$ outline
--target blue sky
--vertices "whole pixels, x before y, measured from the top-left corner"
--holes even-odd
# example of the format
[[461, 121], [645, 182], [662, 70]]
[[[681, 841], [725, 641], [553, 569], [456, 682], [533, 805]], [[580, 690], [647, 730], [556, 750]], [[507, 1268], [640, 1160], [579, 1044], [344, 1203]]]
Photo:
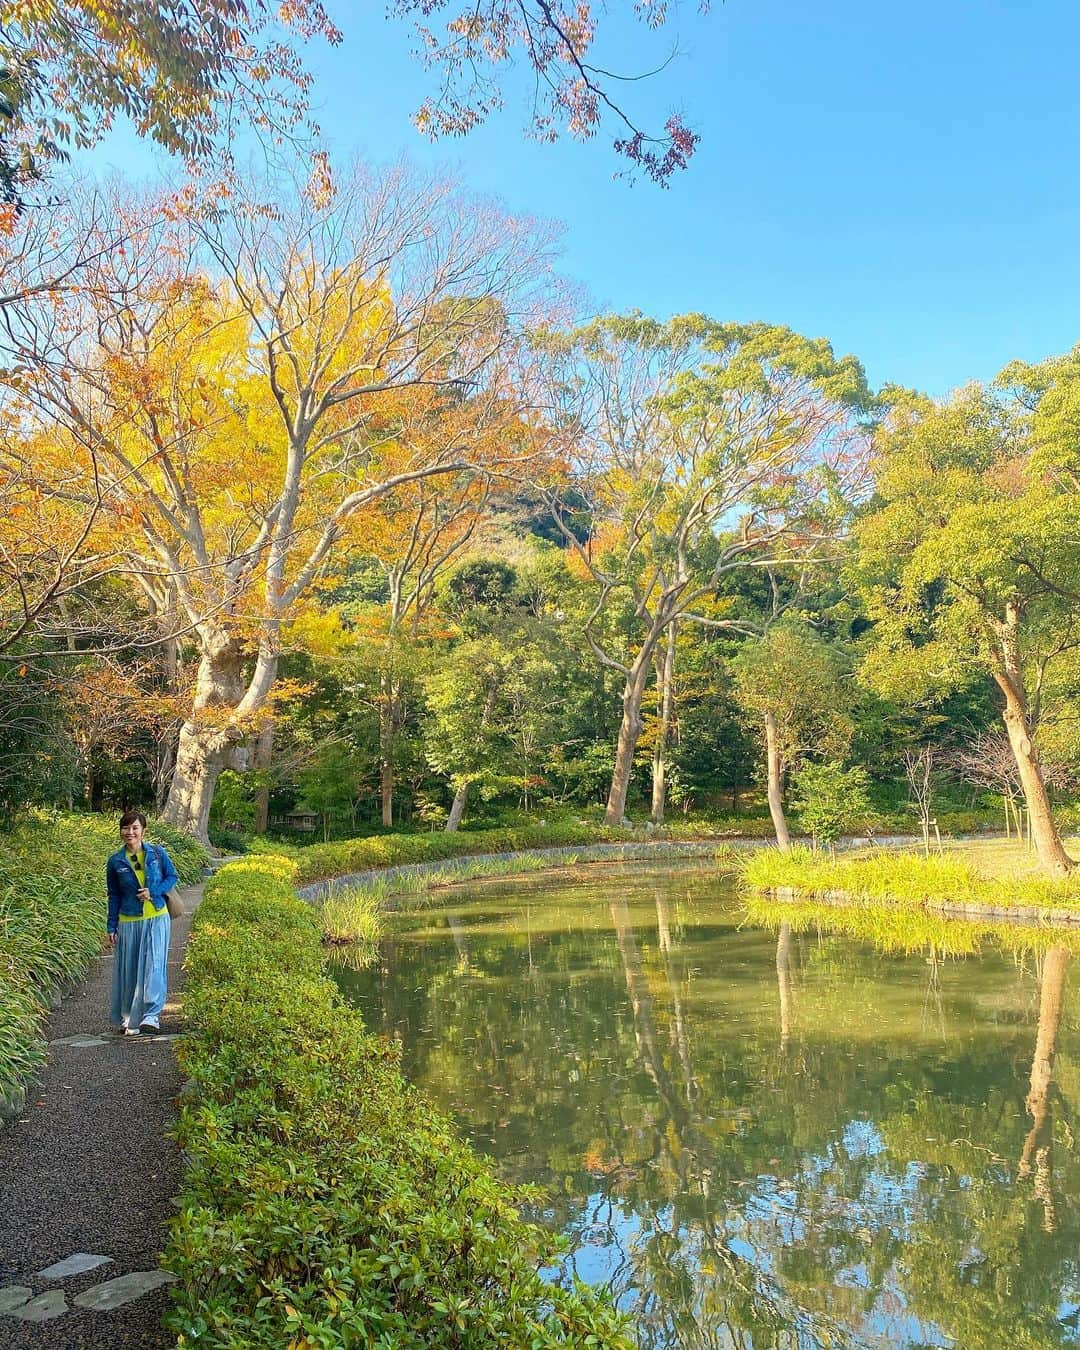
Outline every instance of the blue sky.
[[[783, 322], [861, 357], [874, 383], [899, 382], [940, 394], [970, 378], [988, 379], [1011, 358], [1039, 359], [1080, 341], [1080, 79], [1080, 8], [1060, 0], [917, 0], [879, 5], [849, 0], [725, 0], [703, 17], [692, 4], [676, 10], [668, 28], [654, 35], [623, 14], [630, 4], [617, 0], [601, 23], [598, 63], [634, 73], [658, 63], [676, 39], [680, 50], [663, 74], [628, 88], [628, 104], [653, 126], [677, 108], [703, 137], [699, 154], [669, 190], [614, 179], [620, 166], [604, 136], [589, 144], [539, 145], [524, 138], [527, 81], [510, 81], [504, 114], [468, 138], [432, 147], [412, 129], [409, 117], [431, 85], [410, 53], [409, 26], [383, 18], [379, 3], [354, 16], [346, 6], [329, 6], [347, 35], [341, 48], [309, 47], [318, 118], [334, 151], [448, 164], [478, 193], [498, 195], [513, 212], [554, 218], [565, 224], [563, 270], [585, 287], [596, 308], [639, 309], [660, 316], [697, 309], [721, 318]], [[119, 134], [94, 153], [94, 161], [145, 174], [148, 151]]]

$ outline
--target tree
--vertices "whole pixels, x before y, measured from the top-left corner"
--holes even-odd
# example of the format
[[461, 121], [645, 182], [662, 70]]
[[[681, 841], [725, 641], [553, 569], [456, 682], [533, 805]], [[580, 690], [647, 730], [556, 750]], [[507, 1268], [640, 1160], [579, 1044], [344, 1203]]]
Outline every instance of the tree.
[[324, 747], [318, 758], [300, 773], [299, 784], [302, 797], [300, 806], [315, 812], [321, 817], [324, 840], [328, 840], [335, 820], [345, 814], [353, 815], [357, 794], [363, 778], [362, 765], [348, 747], [338, 742]]
[[[446, 13], [448, 0], [394, 0], [397, 14], [421, 16], [418, 25], [426, 65], [440, 69], [440, 94], [427, 98], [416, 117], [418, 127], [432, 136], [462, 136], [503, 106], [502, 79], [515, 51], [521, 52], [535, 76], [530, 132], [540, 140], [551, 141], [564, 131], [582, 140], [595, 136], [605, 116], [621, 128], [613, 143], [615, 151], [657, 183], [666, 185], [674, 173], [686, 167], [700, 140], [677, 112], [668, 116], [661, 133], [649, 132], [635, 122], [611, 91], [620, 77], [596, 63], [593, 51], [601, 8], [586, 0], [570, 5], [558, 0], [518, 0], [512, 5], [486, 0], [453, 10], [440, 32], [426, 22], [434, 13]], [[667, 9], [635, 6], [635, 15], [653, 29], [665, 24]]]
[[[182, 728], [165, 818], [204, 838], [215, 778], [264, 720], [273, 698], [284, 627], [297, 616], [360, 511], [381, 497], [434, 475], [457, 474], [530, 453], [519, 428], [511, 368], [516, 328], [540, 301], [547, 281], [545, 240], [532, 229], [467, 204], [451, 184], [418, 178], [400, 167], [376, 174], [358, 167], [334, 184], [318, 173], [306, 187], [287, 180], [234, 188], [225, 202], [116, 202], [117, 214], [140, 216], [128, 251], [99, 259], [78, 294], [23, 298], [5, 311], [11, 363], [0, 375], [20, 416], [48, 429], [83, 472], [83, 500], [100, 480], [109, 534], [120, 539], [124, 567], [155, 610], [198, 649], [193, 696]], [[86, 445], [94, 446], [98, 479], [91, 479]]]
[[505, 632], [463, 641], [426, 680], [427, 708], [425, 739], [429, 764], [448, 779], [454, 796], [445, 827], [449, 832], [460, 828], [472, 788], [477, 787], [485, 798], [514, 793], [526, 810], [543, 779], [542, 769], [557, 738], [563, 674], [551, 651], [519, 634]]
[[[137, 0], [91, 4], [84, 0], [10, 0], [0, 32], [0, 200], [14, 204], [50, 161], [66, 158], [69, 146], [92, 146], [122, 113], [143, 136], [193, 162], [225, 155], [237, 125], [255, 126], [270, 142], [294, 135], [305, 123], [313, 75], [302, 63], [296, 45], [319, 37], [336, 46], [344, 36], [319, 0], [300, 0], [274, 8], [243, 0], [205, 0], [195, 21], [184, 7]], [[621, 77], [595, 63], [592, 55], [599, 15], [588, 2], [569, 7], [542, 0], [524, 0], [509, 6], [488, 1], [451, 15], [440, 33], [427, 22], [447, 1], [396, 0], [391, 12], [415, 19], [425, 65], [440, 69], [440, 95], [426, 99], [416, 116], [417, 127], [431, 136], [464, 135], [503, 105], [501, 87], [515, 49], [522, 52], [535, 78], [530, 132], [549, 141], [564, 132], [583, 140], [593, 137], [606, 116], [620, 128], [613, 146], [632, 168], [663, 184], [687, 164], [699, 140], [678, 112], [669, 115], [661, 132], [650, 132], [637, 124], [612, 92]], [[665, 11], [638, 11], [650, 29], [664, 24]]]
[[[1017, 761], [1005, 729], [977, 732], [970, 740], [955, 747], [946, 757], [946, 762], [964, 782], [999, 795], [1004, 803], [1005, 834], [1011, 834], [1011, 818], [1015, 823], [1018, 838], [1023, 832], [1019, 802], [1023, 796], [1023, 787]], [[1069, 777], [1066, 767], [1040, 754], [1040, 767], [1044, 782], [1049, 789], [1068, 787]]]
[[439, 580], [468, 546], [488, 499], [488, 482], [474, 472], [414, 482], [374, 502], [356, 523], [369, 550], [364, 563], [379, 576], [384, 597], [371, 617], [378, 632], [372, 633], [370, 620], [365, 627], [380, 646], [377, 710], [379, 731], [381, 821], [386, 828], [392, 827], [395, 772], [395, 743], [407, 717], [408, 704], [403, 687], [403, 641], [415, 641]]
[[454, 622], [462, 638], [438, 663], [426, 682], [427, 710], [425, 737], [428, 760], [433, 769], [448, 776], [454, 795], [445, 830], [457, 831], [464, 816], [470, 790], [475, 783], [488, 797], [516, 788], [528, 802], [543, 748], [556, 739], [550, 715], [560, 702], [559, 691], [565, 681], [545, 621], [527, 608], [516, 569], [500, 559], [479, 557], [460, 563], [441, 587], [440, 607]]
[[675, 674], [678, 628], [677, 622], [673, 622], [668, 628], [662, 654], [657, 650], [654, 655], [655, 682], [657, 694], [657, 711], [652, 758], [652, 798], [650, 819], [653, 824], [660, 824], [664, 821], [669, 774], [669, 745], [676, 715], [675, 698]]
[[205, 0], [196, 17], [184, 7], [137, 0], [122, 6], [111, 0], [95, 5], [83, 0], [12, 0], [5, 10], [0, 39], [0, 118], [0, 198], [13, 203], [47, 162], [66, 157], [68, 148], [93, 146], [121, 112], [143, 136], [189, 159], [204, 159], [222, 147], [241, 118], [279, 136], [291, 130], [303, 116], [312, 76], [300, 65], [289, 39], [321, 37], [334, 44], [342, 37], [318, 0], [308, 0], [274, 9], [242, 0]]
[[937, 757], [934, 745], [926, 744], [915, 748], [907, 748], [903, 757], [909, 793], [909, 799], [918, 810], [924, 843], [924, 853], [927, 858], [930, 854], [930, 828], [935, 823], [932, 812]]
[[821, 764], [807, 763], [802, 767], [796, 780], [796, 803], [803, 826], [810, 831], [815, 849], [822, 843], [832, 846], [853, 821], [869, 811], [868, 778], [865, 770], [858, 766], [846, 770], [836, 761]]
[[971, 386], [940, 405], [914, 395], [900, 395], [875, 444], [876, 494], [857, 530], [857, 569], [875, 629], [864, 675], [877, 689], [909, 699], [945, 692], [979, 675], [990, 675], [1001, 693], [1003, 721], [1016, 762], [1040, 863], [1049, 874], [1063, 875], [1071, 866], [1054, 822], [1036, 744], [1049, 671], [1080, 647], [1080, 615], [1070, 593], [1080, 582], [1080, 502], [1065, 454], [1037, 435], [1028, 408], [1007, 393]]
[[787, 775], [809, 751], [832, 760], [846, 751], [853, 731], [842, 683], [843, 664], [839, 653], [804, 625], [785, 620], [769, 628], [760, 640], [745, 642], [732, 662], [735, 698], [745, 714], [764, 735], [767, 777], [767, 798], [779, 849], [789, 851], [792, 842], [784, 810], [784, 791]]
[[583, 628], [595, 658], [624, 677], [623, 712], [605, 821], [616, 825], [623, 817], [641, 726], [641, 705], [657, 649], [672, 624], [697, 623], [731, 633], [755, 631], [730, 589], [733, 576], [745, 570], [773, 567], [797, 547], [806, 558], [835, 532], [843, 498], [861, 472], [862, 420], [871, 402], [862, 369], [853, 357], [835, 358], [829, 344], [764, 324], [721, 324], [694, 314], [662, 323], [633, 315], [605, 318], [565, 335], [545, 338], [552, 360], [551, 386], [557, 426], [566, 439], [572, 486], [588, 499], [594, 529], [583, 542], [565, 520], [561, 492], [566, 475], [548, 485], [549, 501], [582, 576], [591, 583], [595, 601]]

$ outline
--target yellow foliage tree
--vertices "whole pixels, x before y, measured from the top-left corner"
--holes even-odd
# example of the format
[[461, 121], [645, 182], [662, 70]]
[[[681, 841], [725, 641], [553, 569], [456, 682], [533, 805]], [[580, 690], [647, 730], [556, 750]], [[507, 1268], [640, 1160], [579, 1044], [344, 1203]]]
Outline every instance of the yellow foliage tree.
[[[12, 419], [52, 443], [77, 483], [64, 496], [95, 509], [90, 535], [97, 547], [112, 549], [158, 619], [197, 650], [194, 690], [181, 733], [165, 818], [204, 838], [216, 778], [267, 714], [285, 630], [302, 612], [313, 587], [365, 508], [385, 496], [437, 476], [481, 474], [499, 456], [529, 453], [517, 411], [514, 334], [539, 304], [547, 281], [545, 241], [535, 228], [464, 201], [452, 186], [396, 168], [379, 174], [357, 167], [336, 184], [320, 173], [310, 184], [286, 178], [200, 200], [191, 195], [138, 203], [118, 197], [114, 211], [129, 219], [128, 245], [95, 258], [77, 291], [23, 296], [7, 310], [6, 340], [13, 357], [0, 374]], [[55, 492], [56, 465], [38, 459], [35, 470], [41, 491]]]

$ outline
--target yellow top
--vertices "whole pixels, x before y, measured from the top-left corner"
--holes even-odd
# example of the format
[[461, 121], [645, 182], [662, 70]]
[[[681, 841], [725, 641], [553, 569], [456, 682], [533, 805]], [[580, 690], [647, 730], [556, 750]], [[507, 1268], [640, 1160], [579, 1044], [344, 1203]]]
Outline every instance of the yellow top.
[[[145, 849], [140, 848], [137, 854], [126, 851], [127, 860], [135, 873], [140, 889], [146, 886], [145, 872]], [[144, 899], [142, 915], [119, 915], [119, 921], [123, 923], [139, 922], [144, 919], [156, 917], [161, 911], [156, 907], [151, 899]]]

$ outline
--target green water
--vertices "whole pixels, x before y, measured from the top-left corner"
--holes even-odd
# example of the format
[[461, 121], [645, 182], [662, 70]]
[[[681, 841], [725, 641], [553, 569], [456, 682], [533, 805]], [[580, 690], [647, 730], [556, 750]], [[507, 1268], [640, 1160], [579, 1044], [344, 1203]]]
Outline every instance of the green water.
[[1080, 1028], [1063, 948], [1036, 961], [989, 950], [961, 961], [884, 954], [849, 938], [741, 926], [738, 900], [710, 869], [594, 867], [579, 872], [467, 885], [439, 895], [433, 908], [395, 919], [376, 968], [341, 978], [372, 1029], [400, 1041], [406, 1074], [444, 1107], [509, 1180], [541, 1184], [546, 1198], [534, 1216], [566, 1235], [570, 1250], [556, 1274], [609, 1285], [644, 1347], [872, 1346], [1051, 1347], [1080, 1342], [1080, 1120]]

